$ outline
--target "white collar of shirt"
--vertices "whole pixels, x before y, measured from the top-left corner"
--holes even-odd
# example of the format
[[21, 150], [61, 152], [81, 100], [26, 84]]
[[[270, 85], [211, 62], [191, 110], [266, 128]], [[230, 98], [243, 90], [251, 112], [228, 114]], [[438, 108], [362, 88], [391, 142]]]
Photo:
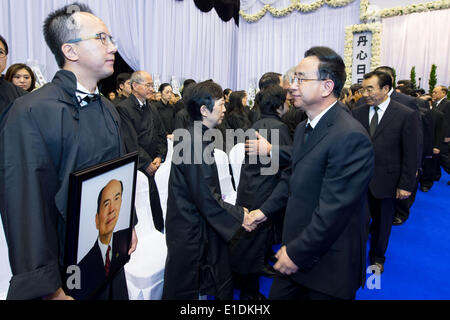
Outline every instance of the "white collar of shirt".
[[[380, 122], [391, 100], [389, 97], [384, 101], [384, 102], [379, 105], [378, 106], [379, 109], [377, 113], [378, 113], [378, 123]], [[370, 107], [369, 116], [369, 124], [372, 118], [375, 113], [375, 109], [374, 106], [372, 106]]]
[[445, 96], [437, 102], [436, 105], [437, 107], [446, 97]]
[[312, 128], [313, 129], [314, 129], [322, 117], [338, 102], [336, 101], [329, 106], [329, 107], [324, 110], [311, 121], [308, 117], [307, 125], [309, 124]]
[[142, 108], [145, 103], [145, 101], [143, 102], [138, 98], [136, 96], [136, 98], [138, 102], [140, 107]]
[[112, 255], [113, 247], [112, 249], [113, 238], [113, 234], [110, 241], [110, 243], [106, 245], [101, 242], [99, 238], [98, 239], [98, 244], [101, 252], [104, 265], [106, 264], [106, 256], [107, 250], [109, 245], [111, 245], [111, 249], [109, 254], [110, 262], [112, 259]]
[[388, 92], [388, 97], [392, 97], [391, 96], [394, 91], [394, 88], [390, 88], [392, 89]]
[[98, 96], [99, 92], [98, 88], [97, 86], [94, 92], [95, 93], [90, 93], [81, 83], [77, 82], [77, 87], [76, 96], [82, 108], [88, 104], [84, 101], [82, 101], [85, 97], [92, 94], [97, 94]]

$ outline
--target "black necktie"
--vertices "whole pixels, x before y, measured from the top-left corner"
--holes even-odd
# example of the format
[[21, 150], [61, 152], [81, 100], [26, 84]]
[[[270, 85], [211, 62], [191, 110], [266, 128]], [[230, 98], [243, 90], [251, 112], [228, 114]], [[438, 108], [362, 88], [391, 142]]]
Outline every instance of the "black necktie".
[[313, 130], [312, 126], [309, 124], [307, 124], [307, 125], [304, 132], [304, 143], [305, 145], [310, 135]]
[[379, 108], [378, 106], [374, 106], [375, 113], [374, 114], [371, 120], [370, 125], [370, 135], [373, 136], [377, 128], [378, 124], [378, 112]]
[[91, 104], [89, 103], [96, 101], [100, 99], [100, 95], [96, 94], [90, 94], [86, 96], [82, 99], [82, 100], [86, 102], [87, 104]]

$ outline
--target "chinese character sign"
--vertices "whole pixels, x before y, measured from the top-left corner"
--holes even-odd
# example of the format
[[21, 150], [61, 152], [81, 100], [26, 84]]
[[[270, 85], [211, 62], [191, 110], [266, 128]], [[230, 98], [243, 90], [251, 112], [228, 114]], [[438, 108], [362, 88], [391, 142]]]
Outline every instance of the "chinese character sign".
[[372, 56], [371, 52], [372, 42], [372, 32], [363, 32], [361, 33], [354, 33], [353, 38], [353, 47], [352, 70], [352, 75], [353, 83], [361, 83], [363, 79], [364, 74], [371, 72], [371, 60]]

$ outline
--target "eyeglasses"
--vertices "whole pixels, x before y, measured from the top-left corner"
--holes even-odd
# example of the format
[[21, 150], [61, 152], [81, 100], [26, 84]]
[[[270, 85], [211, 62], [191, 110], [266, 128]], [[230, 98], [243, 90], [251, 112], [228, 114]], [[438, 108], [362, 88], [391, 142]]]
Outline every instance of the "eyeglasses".
[[138, 82], [138, 84], [145, 86], [150, 89], [151, 88], [153, 88], [154, 84], [153, 82], [146, 83], [142, 83]]
[[77, 43], [82, 41], [95, 39], [101, 41], [103, 45], [107, 46], [109, 43], [115, 46], [117, 46], [117, 42], [114, 37], [103, 32], [91, 36], [83, 37], [70, 40], [67, 41], [67, 43]]
[[369, 94], [371, 94], [376, 90], [373, 88], [362, 88], [358, 91], [362, 94], [364, 94], [366, 92]]
[[6, 57], [7, 54], [6, 51], [0, 49], [0, 58], [2, 58]]
[[324, 81], [323, 79], [311, 78], [304, 78], [297, 76], [294, 75], [289, 78], [289, 83], [292, 85], [296, 84], [297, 85], [301, 85], [305, 82], [310, 81]]

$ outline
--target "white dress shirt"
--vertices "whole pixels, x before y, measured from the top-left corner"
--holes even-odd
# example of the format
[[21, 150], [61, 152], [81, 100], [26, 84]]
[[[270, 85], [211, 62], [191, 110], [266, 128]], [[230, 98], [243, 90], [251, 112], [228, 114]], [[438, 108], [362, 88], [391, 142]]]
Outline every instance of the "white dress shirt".
[[[389, 98], [379, 105], [378, 106], [378, 124], [379, 124], [389, 104], [391, 99]], [[371, 106], [369, 112], [369, 123], [370, 123], [375, 113], [375, 109], [374, 106]]]

